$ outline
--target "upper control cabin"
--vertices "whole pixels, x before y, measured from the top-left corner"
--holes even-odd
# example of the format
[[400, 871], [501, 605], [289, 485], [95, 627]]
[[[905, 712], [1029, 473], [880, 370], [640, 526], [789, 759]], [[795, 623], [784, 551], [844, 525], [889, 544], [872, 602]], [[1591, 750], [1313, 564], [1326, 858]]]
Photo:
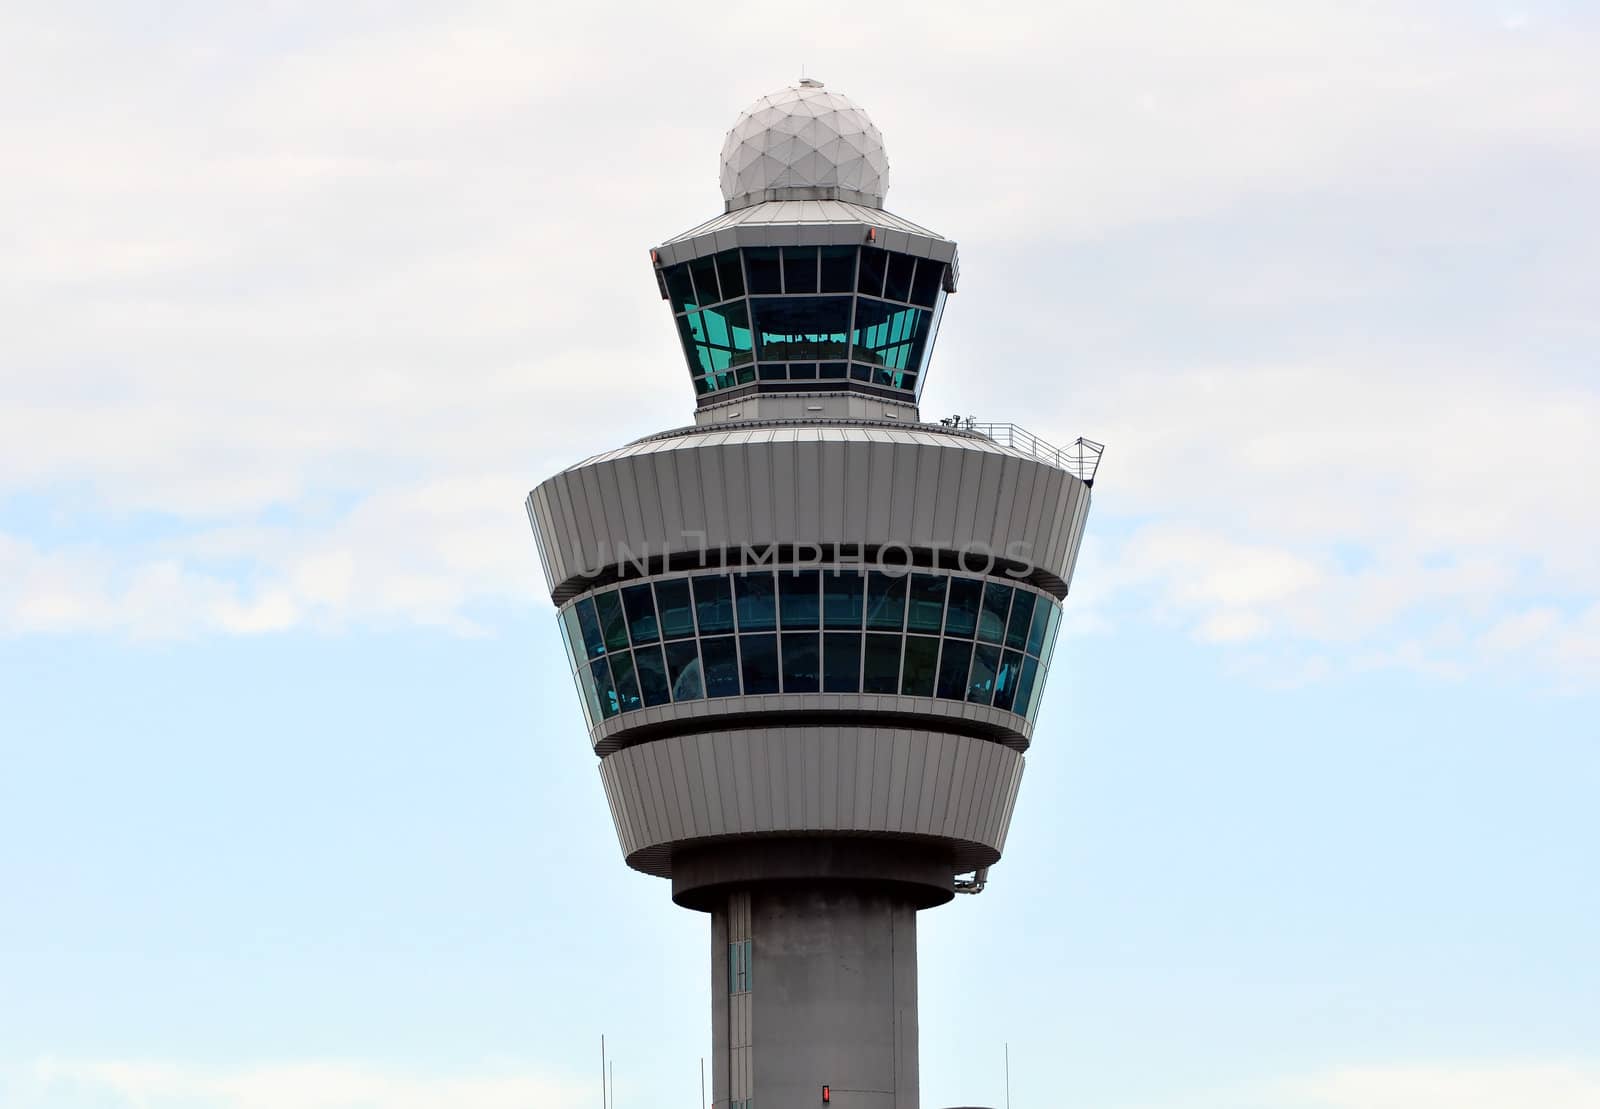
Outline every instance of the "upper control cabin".
[[880, 135], [858, 106], [812, 79], [757, 101], [731, 129], [721, 157], [725, 213], [651, 251], [661, 295], [670, 301], [700, 407], [752, 393], [857, 392], [915, 405], [927, 374], [945, 298], [957, 288], [957, 244], [881, 208], [889, 170]]

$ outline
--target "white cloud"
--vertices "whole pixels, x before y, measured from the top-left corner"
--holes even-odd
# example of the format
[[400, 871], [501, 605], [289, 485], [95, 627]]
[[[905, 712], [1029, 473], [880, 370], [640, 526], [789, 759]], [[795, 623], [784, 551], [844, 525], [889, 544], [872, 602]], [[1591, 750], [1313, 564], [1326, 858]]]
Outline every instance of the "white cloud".
[[292, 1062], [226, 1066], [154, 1061], [43, 1059], [27, 1074], [14, 1075], [16, 1109], [67, 1109], [80, 1104], [147, 1109], [285, 1109], [436, 1109], [443, 1105], [456, 1109], [565, 1109], [590, 1103], [592, 1086], [552, 1071], [513, 1067], [484, 1068], [480, 1073], [436, 1073], [355, 1062]]
[[[1041, 6], [1026, 19], [973, 21], [969, 6], [924, 5], [917, 19], [839, 4], [813, 13], [855, 29], [823, 44], [794, 40], [787, 11], [691, 25], [648, 5], [628, 15], [501, 5], [415, 6], [377, 18], [315, 6], [175, 16], [154, 36], [141, 18], [16, 17], [0, 49], [0, 103], [13, 141], [1, 155], [0, 528], [0, 630], [176, 635], [408, 620], [471, 632], [474, 608], [536, 597], [539, 577], [520, 504], [525, 489], [563, 464], [689, 416], [672, 328], [644, 270], [643, 248], [717, 210], [714, 154], [737, 108], [805, 62], [867, 105], [888, 135], [897, 175], [891, 206], [961, 238], [968, 258], [928, 396], [996, 403], [996, 373], [1033, 392], [996, 417], [1085, 431], [1110, 443], [1093, 530], [1139, 525], [1084, 561], [1072, 629], [1088, 633], [1133, 596], [1229, 651], [1287, 640], [1404, 664], [1461, 666], [1509, 652], [1570, 675], [1595, 672], [1580, 613], [1600, 594], [1600, 507], [1588, 493], [1600, 399], [1552, 353], [1496, 353], [1455, 337], [1473, 306], [1396, 325], [1358, 293], [1400, 303], [1455, 271], [1496, 267], [1473, 253], [1542, 210], [1537, 189], [1512, 211], [1474, 209], [1473, 165], [1510, 163], [1534, 149], [1592, 166], [1596, 148], [1585, 107], [1600, 90], [1580, 37], [1545, 19], [1507, 37], [1492, 19], [1326, 2], [1295, 5]], [[1215, 249], [1164, 259], [1126, 286], [1241, 321], [1226, 350], [1195, 357], [1180, 326], [1073, 303], [1052, 276], [1063, 255], [1170, 235], [1217, 219]], [[1593, 341], [1568, 268], [1596, 234], [1593, 220], [1572, 210], [1558, 242], [1527, 233], [1497, 309], [1513, 334]], [[1370, 208], [1337, 213], [1387, 228], [1377, 253], [1326, 257], [1317, 238], [1273, 244], [1254, 222], [1270, 198], [1336, 196], [1367, 188]], [[678, 66], [664, 98], [661, 67], [637, 64], [692, 38], [695, 56], [743, 49], [776, 28], [796, 51], [767, 72]], [[1256, 350], [1254, 330], [1290, 312], [1314, 330], [1312, 359]], [[1059, 382], [1062, 330], [1099, 336], [1104, 360]], [[1451, 219], [1417, 228], [1384, 222], [1395, 198], [1422, 193]], [[48, 500], [66, 525], [7, 514], [6, 496]], [[1518, 615], [1546, 610], [1550, 624], [1518, 631]], [[1135, 349], [1133, 338], [1169, 331], [1166, 347]], [[916, 63], [885, 68], [882, 40]], [[1034, 267], [1011, 272], [1008, 249]]]

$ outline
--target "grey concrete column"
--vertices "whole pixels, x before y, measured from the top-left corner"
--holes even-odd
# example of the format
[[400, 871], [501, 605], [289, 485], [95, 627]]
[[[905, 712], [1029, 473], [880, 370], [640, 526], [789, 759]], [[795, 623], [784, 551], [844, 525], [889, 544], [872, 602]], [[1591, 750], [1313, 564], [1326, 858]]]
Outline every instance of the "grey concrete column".
[[[843, 1109], [919, 1109], [916, 908], [909, 898], [858, 887], [832, 885], [809, 887], [797, 885], [754, 890], [750, 895], [752, 957], [750, 1059], [755, 1105], [784, 1109], [819, 1104], [822, 1084], [831, 1085], [833, 1106]], [[727, 994], [726, 950], [714, 967], [715, 985]], [[726, 932], [714, 913], [713, 937]], [[719, 1034], [718, 1047], [729, 1042]]]

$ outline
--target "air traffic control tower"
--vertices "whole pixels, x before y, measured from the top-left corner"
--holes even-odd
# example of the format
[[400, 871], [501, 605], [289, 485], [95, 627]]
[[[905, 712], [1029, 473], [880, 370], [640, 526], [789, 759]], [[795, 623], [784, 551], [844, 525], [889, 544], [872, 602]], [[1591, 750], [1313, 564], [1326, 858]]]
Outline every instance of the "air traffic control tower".
[[[714, 1109], [918, 1109], [917, 913], [979, 889], [1003, 850], [1090, 501], [1097, 443], [1057, 450], [1009, 424], [924, 420], [919, 408], [941, 315], [959, 280], [956, 243], [883, 209], [889, 169], [881, 134], [859, 106], [814, 80], [805, 80], [753, 103], [728, 132], [720, 162], [724, 212], [649, 252], [656, 283], [673, 316], [696, 405], [693, 422], [597, 455], [539, 484], [526, 501], [618, 838], [628, 866], [669, 880], [677, 904], [709, 914]], [[967, 369], [1003, 379], [1003, 364]]]

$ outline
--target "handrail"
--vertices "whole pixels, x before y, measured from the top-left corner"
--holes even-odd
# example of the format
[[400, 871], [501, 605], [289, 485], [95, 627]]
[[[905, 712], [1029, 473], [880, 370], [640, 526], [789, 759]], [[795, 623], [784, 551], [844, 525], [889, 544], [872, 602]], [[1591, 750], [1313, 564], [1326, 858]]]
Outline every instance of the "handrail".
[[1001, 445], [1024, 452], [1040, 460], [1072, 473], [1092, 487], [1097, 469], [1104, 450], [1104, 444], [1081, 437], [1065, 448], [1058, 448], [1014, 423], [979, 422], [973, 417], [954, 416], [939, 420], [942, 425], [978, 433]]

